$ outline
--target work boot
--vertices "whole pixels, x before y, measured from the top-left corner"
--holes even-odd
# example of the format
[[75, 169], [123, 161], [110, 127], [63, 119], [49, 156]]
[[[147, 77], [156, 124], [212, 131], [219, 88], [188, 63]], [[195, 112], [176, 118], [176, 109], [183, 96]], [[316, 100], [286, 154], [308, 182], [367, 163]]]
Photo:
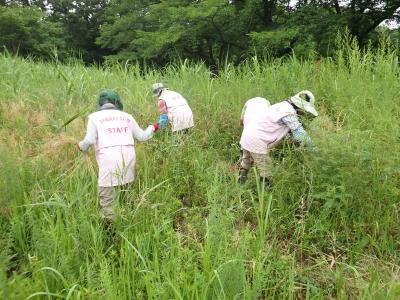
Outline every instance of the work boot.
[[114, 229], [114, 223], [112, 219], [110, 218], [103, 218], [103, 227], [105, 231], [109, 233], [113, 231]]
[[260, 186], [261, 188], [264, 187], [264, 191], [268, 190], [270, 188], [271, 184], [270, 180], [266, 177], [261, 177], [260, 175]]
[[239, 175], [238, 182], [240, 184], [244, 184], [246, 182], [247, 178], [248, 170], [243, 168], [242, 167], [239, 171]]

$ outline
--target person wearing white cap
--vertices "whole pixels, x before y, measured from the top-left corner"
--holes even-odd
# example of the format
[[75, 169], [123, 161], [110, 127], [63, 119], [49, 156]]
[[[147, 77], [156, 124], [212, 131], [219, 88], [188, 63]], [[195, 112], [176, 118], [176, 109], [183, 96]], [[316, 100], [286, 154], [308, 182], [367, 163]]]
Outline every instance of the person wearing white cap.
[[152, 94], [158, 98], [158, 103], [160, 112], [160, 116], [159, 123], [161, 129], [165, 129], [170, 122], [173, 131], [177, 133], [182, 132], [187, 132], [189, 128], [194, 127], [193, 113], [186, 99], [180, 94], [176, 92], [170, 90], [162, 83], [156, 83], [152, 85]]
[[[260, 181], [266, 189], [270, 184], [270, 179], [272, 175], [272, 161], [269, 155], [269, 151], [281, 141], [285, 137], [289, 134], [297, 142], [314, 148], [313, 142], [298, 119], [297, 112], [307, 112], [314, 116], [319, 116], [314, 106], [315, 99], [313, 94], [309, 91], [302, 91], [297, 94], [284, 101], [271, 105], [268, 100], [260, 97], [252, 98], [246, 102], [242, 111], [241, 119], [241, 123], [243, 130], [240, 142], [242, 154], [238, 181], [241, 185], [246, 181], [248, 172], [254, 161], [260, 177]], [[306, 97], [303, 100], [302, 96]]]

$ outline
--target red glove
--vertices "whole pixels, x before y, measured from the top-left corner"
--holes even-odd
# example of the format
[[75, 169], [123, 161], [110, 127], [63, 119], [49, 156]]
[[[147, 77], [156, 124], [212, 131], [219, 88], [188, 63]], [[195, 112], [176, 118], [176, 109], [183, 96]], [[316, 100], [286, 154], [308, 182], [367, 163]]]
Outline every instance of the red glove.
[[158, 123], [155, 123], [153, 124], [154, 130], [155, 133], [158, 129], [159, 131], [159, 124]]

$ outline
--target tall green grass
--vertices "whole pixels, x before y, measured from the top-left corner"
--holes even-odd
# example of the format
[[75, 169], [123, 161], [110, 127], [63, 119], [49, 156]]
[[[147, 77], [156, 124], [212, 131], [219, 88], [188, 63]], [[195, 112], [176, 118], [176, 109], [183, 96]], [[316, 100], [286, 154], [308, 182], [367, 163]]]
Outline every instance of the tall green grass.
[[[302, 61], [296, 58], [264, 62], [254, 58], [237, 67], [227, 65], [216, 78], [202, 65], [185, 61], [158, 71], [140, 69], [134, 65], [97, 67], [86, 67], [74, 62], [67, 65], [41, 63], [6, 55], [0, 55], [0, 155], [0, 299], [259, 299], [272, 298], [297, 299], [396, 299], [400, 298], [399, 267], [400, 228], [399, 215], [399, 109], [400, 87], [397, 50], [386, 41], [378, 51], [362, 51], [345, 39], [336, 57], [317, 61]], [[166, 130], [144, 144], [137, 144], [137, 178], [120, 207], [113, 234], [103, 228], [98, 211], [96, 167], [92, 151], [88, 156], [75, 151], [73, 143], [85, 134], [87, 107], [95, 109], [95, 100], [100, 88], [115, 88], [120, 94], [127, 112], [131, 113], [143, 127], [156, 121], [158, 116], [156, 100], [150, 94], [151, 83], [164, 82], [187, 97], [194, 112], [196, 127], [184, 140], [174, 139]], [[240, 112], [245, 100], [261, 95], [275, 103], [303, 89], [309, 89], [315, 94], [320, 118], [302, 120], [320, 151], [312, 154], [285, 141], [273, 153], [275, 165], [272, 191], [261, 191], [252, 172], [249, 184], [242, 188], [235, 184], [239, 158]]]

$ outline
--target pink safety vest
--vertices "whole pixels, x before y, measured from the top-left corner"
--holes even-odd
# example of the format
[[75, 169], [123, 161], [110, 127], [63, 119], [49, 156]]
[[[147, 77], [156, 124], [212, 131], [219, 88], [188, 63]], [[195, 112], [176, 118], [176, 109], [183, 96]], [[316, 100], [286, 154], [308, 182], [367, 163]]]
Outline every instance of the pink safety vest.
[[254, 153], [265, 154], [287, 135], [290, 130], [287, 126], [279, 121], [284, 117], [296, 113], [295, 109], [286, 101], [282, 101], [267, 108], [261, 109], [262, 113], [260, 114], [256, 106], [252, 108], [252, 103], [249, 103], [244, 114], [244, 127], [241, 138], [240, 143], [243, 149]]
[[132, 131], [132, 126], [134, 121], [133, 117], [129, 114], [115, 109], [106, 109], [90, 114], [88, 118], [96, 125], [97, 133], [97, 141], [95, 147], [96, 151], [104, 148], [116, 146], [121, 146], [134, 145], [134, 141]]
[[172, 125], [172, 131], [176, 131], [192, 127], [194, 126], [193, 115], [192, 111], [189, 106], [186, 99], [183, 96], [176, 92], [168, 90], [164, 90], [159, 97], [159, 99], [165, 101], [168, 111], [168, 116], [170, 121]]
[[262, 122], [266, 114], [268, 109], [271, 105], [267, 99], [260, 97], [255, 97], [250, 99], [244, 104], [245, 110], [245, 114], [243, 117], [243, 121], [244, 123], [255, 122]]

